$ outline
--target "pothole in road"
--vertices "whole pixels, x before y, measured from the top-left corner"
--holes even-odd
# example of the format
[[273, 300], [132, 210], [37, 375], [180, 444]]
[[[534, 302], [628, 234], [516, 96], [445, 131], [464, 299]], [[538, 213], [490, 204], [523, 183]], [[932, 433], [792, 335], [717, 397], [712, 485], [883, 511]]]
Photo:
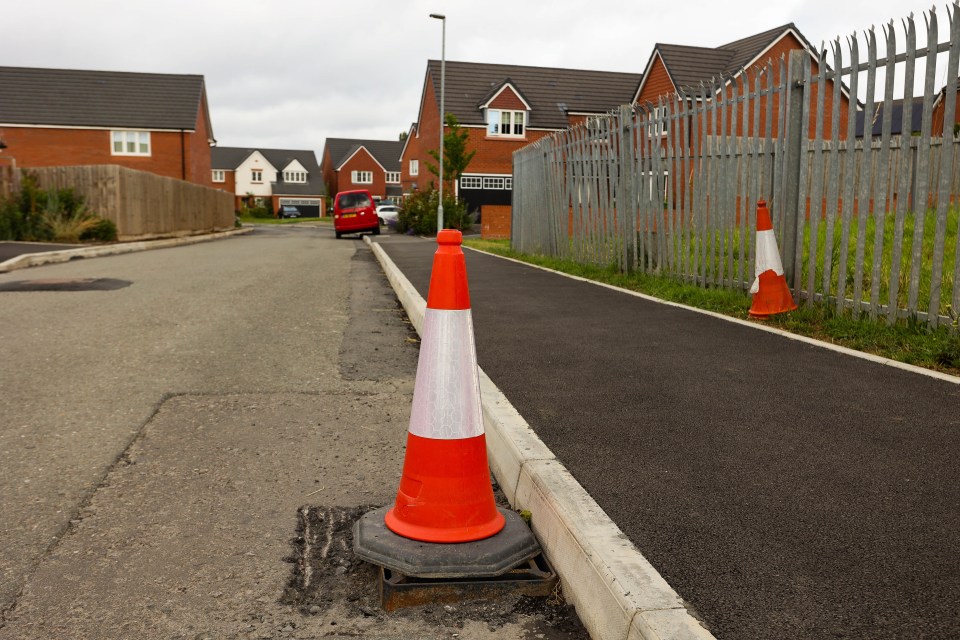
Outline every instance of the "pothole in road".
[[0, 292], [57, 291], [109, 291], [116, 290], [130, 286], [133, 282], [124, 280], [109, 278], [73, 278], [71, 279], [47, 279], [21, 280], [4, 283], [0, 283]]
[[355, 521], [379, 505], [367, 505], [354, 507], [304, 506], [298, 510], [296, 535], [293, 541], [294, 551], [288, 559], [293, 565], [292, 574], [280, 603], [294, 606], [304, 615], [322, 615], [337, 605], [344, 607], [351, 616], [373, 618], [384, 621], [398, 617], [415, 618], [427, 623], [449, 628], [462, 628], [466, 621], [484, 622], [492, 632], [508, 624], [522, 624], [526, 637], [553, 640], [585, 640], [590, 637], [577, 617], [573, 607], [564, 602], [559, 592], [548, 597], [506, 596], [491, 600], [469, 600], [446, 605], [434, 604], [417, 607], [407, 607], [388, 613], [381, 609], [377, 590], [378, 568], [356, 557], [353, 552], [353, 530]]

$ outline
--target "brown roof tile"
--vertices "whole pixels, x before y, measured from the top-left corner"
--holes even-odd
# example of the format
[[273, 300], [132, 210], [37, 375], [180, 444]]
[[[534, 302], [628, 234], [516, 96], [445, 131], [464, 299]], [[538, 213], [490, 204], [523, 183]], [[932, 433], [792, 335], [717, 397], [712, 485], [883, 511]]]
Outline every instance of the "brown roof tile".
[[812, 50], [814, 49], [793, 23], [784, 25], [713, 48], [659, 43], [654, 46], [654, 53], [658, 52], [674, 83], [677, 88], [694, 87], [713, 78], [721, 76], [729, 77], [735, 75], [789, 30], [795, 32], [803, 44]]
[[[630, 102], [641, 78], [640, 74], [447, 61], [445, 108], [447, 112], [453, 113], [461, 124], [484, 125], [484, 115], [479, 106], [508, 79], [531, 106], [528, 127], [539, 128], [560, 129], [568, 127], [567, 112], [601, 113]], [[432, 77], [436, 100], [439, 105], [440, 77], [440, 60], [429, 60], [427, 68], [427, 77]]]

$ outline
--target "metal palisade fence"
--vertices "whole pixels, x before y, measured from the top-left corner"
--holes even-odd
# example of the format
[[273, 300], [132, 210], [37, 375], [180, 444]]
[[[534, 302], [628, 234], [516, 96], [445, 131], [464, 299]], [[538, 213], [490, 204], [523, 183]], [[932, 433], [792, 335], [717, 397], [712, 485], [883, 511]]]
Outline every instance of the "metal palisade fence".
[[949, 7], [944, 39], [935, 10], [924, 15], [925, 45], [917, 45], [917, 24], [912, 16], [882, 28], [883, 57], [878, 57], [876, 30], [834, 41], [818, 50], [799, 51], [661, 98], [654, 104], [626, 105], [514, 152], [512, 247], [523, 252], [544, 254], [582, 262], [670, 275], [703, 285], [748, 289], [754, 277], [756, 203], [763, 198], [770, 206], [787, 277], [797, 299], [818, 300], [873, 317], [914, 317], [933, 326], [955, 321], [960, 308], [960, 232], [960, 165], [957, 117], [960, 22], [957, 2]]

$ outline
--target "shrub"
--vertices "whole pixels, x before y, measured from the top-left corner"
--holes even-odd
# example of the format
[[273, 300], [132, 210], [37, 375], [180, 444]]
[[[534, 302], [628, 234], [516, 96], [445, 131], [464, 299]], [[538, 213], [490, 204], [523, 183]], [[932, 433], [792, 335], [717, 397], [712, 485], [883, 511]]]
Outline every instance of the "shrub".
[[19, 192], [0, 205], [0, 239], [23, 241], [57, 241], [74, 243], [80, 241], [90, 229], [97, 227], [93, 240], [116, 240], [116, 228], [113, 223], [102, 219], [92, 213], [85, 205], [83, 197], [75, 193], [73, 189], [45, 190], [40, 188], [35, 174], [25, 173], [22, 178]]
[[[422, 235], [431, 235], [437, 232], [437, 211], [439, 199], [439, 193], [434, 188], [423, 191], [417, 191], [405, 200], [401, 207], [398, 217], [397, 230], [402, 233], [409, 231]], [[464, 231], [469, 230], [473, 222], [473, 218], [467, 211], [466, 203], [450, 195], [444, 194], [444, 228], [452, 228]]]
[[25, 173], [22, 178], [19, 192], [0, 205], [0, 239], [20, 241], [48, 241], [53, 239], [52, 231], [43, 219], [43, 210], [47, 205], [48, 194], [39, 188], [35, 174]]
[[82, 242], [112, 242], [117, 240], [118, 235], [117, 228], [114, 222], [110, 220], [102, 218], [95, 218], [95, 222], [87, 228], [80, 234], [79, 239]]
[[274, 214], [268, 206], [264, 205], [249, 206], [245, 203], [241, 205], [239, 213], [240, 217], [263, 219], [269, 218], [273, 218]]

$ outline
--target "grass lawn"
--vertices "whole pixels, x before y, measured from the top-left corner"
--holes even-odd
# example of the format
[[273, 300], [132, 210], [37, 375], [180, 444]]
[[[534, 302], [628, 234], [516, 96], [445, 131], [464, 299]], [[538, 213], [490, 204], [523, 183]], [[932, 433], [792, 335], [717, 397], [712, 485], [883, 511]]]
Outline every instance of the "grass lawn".
[[[811, 306], [801, 305], [800, 309], [765, 320], [765, 324], [787, 331], [899, 361], [960, 376], [960, 334], [956, 327], [942, 327], [932, 331], [923, 323], [904, 321], [891, 326], [883, 319], [871, 320], [865, 315], [855, 319], [850, 312], [838, 313], [834, 305], [815, 304]], [[465, 246], [515, 259], [668, 300], [746, 320], [752, 299], [747, 294], [720, 288], [703, 288], [678, 281], [670, 277], [620, 273], [615, 268], [586, 265], [544, 256], [520, 254], [510, 248], [509, 240], [464, 239]]]
[[282, 225], [295, 224], [310, 224], [331, 226], [333, 223], [332, 217], [316, 218], [287, 218], [283, 219], [271, 218], [239, 217], [240, 222], [244, 224]]

